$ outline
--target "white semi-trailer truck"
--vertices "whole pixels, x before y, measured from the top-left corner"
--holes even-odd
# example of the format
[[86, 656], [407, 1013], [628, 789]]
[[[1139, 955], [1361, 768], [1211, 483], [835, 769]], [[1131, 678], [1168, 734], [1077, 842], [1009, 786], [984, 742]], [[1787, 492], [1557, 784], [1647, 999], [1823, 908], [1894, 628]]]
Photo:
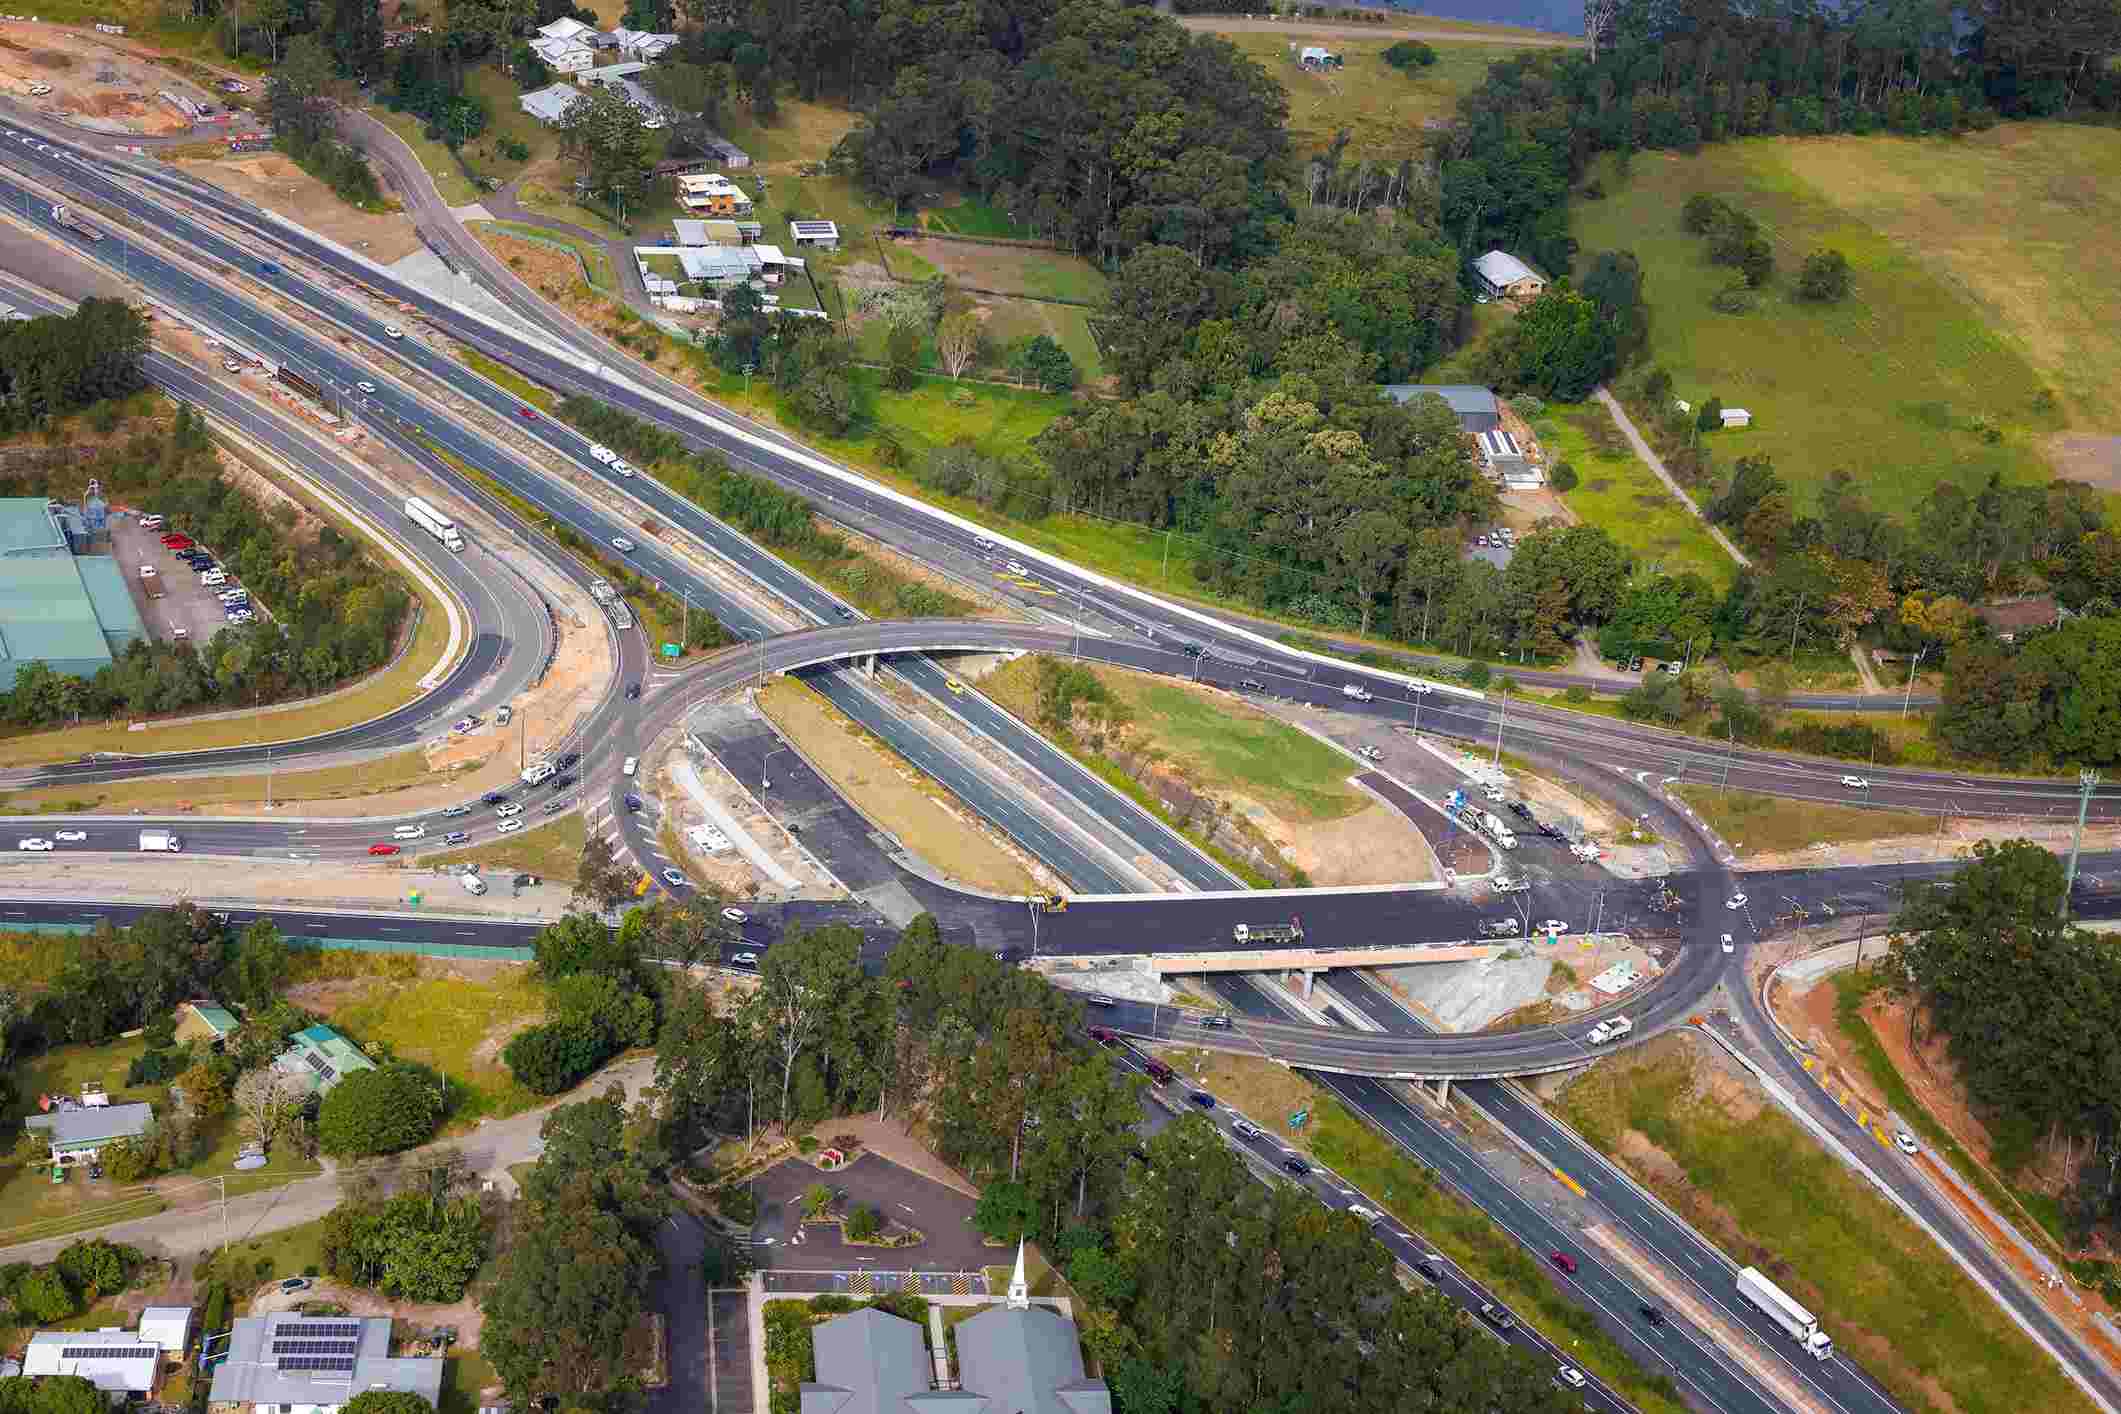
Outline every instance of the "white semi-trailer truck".
[[1748, 1267], [1739, 1271], [1736, 1281], [1738, 1292], [1746, 1301], [1771, 1319], [1793, 1340], [1799, 1343], [1814, 1360], [1823, 1362], [1833, 1357], [1833, 1344], [1812, 1314], [1790, 1297], [1756, 1268]]
[[465, 543], [461, 533], [450, 519], [419, 497], [406, 499], [404, 509], [406, 514], [447, 548], [453, 551], [462, 551]]

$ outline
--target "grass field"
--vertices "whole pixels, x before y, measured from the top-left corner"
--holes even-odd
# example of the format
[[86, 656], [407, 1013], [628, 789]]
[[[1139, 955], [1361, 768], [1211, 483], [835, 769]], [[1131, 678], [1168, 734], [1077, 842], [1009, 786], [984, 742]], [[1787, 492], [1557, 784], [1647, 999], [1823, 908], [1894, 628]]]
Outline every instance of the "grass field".
[[[234, 802], [264, 801], [269, 786], [266, 774], [139, 780], [84, 787], [45, 788], [14, 795], [0, 794], [0, 804], [13, 813], [27, 812], [76, 814], [91, 811], [139, 810], [156, 813]], [[275, 803], [345, 798], [368, 795], [426, 781], [431, 775], [423, 752], [413, 749], [354, 765], [273, 774], [269, 783]]]
[[483, 223], [472, 223], [474, 227], [483, 225], [498, 233], [534, 244], [553, 246], [572, 252], [586, 264], [590, 284], [609, 293], [617, 288], [609, 260], [603, 248], [546, 229], [508, 221], [494, 221]]
[[308, 956], [304, 975], [334, 978], [327, 997], [305, 1002], [366, 1047], [384, 1044], [397, 1056], [429, 1065], [462, 1088], [460, 1100], [450, 1119], [451, 1132], [472, 1128], [481, 1120], [514, 1114], [541, 1102], [537, 1096], [516, 1083], [498, 1054], [508, 1035], [543, 1016], [546, 998], [527, 965], [494, 964], [458, 971], [444, 962], [424, 962], [409, 979], [404, 959], [345, 953]]
[[1735, 1260], [1762, 1264], [1796, 1300], [1827, 1318], [1837, 1347], [1864, 1366], [1905, 1409], [1960, 1414], [2013, 1414], [2020, 1410], [2089, 1411], [2094, 1407], [2047, 1356], [1921, 1232], [1779, 1112], [1727, 1080], [1702, 1076], [1688, 1044], [1670, 1038], [1604, 1062], [1577, 1079], [1563, 1095], [1560, 1109], [1593, 1144], [1621, 1161]]
[[187, 725], [179, 721], [132, 733], [122, 721], [14, 735], [0, 740], [0, 766], [20, 766], [70, 760], [92, 751], [165, 752], [290, 741], [374, 719], [419, 695], [418, 681], [435, 668], [449, 642], [447, 615], [422, 586], [408, 577], [401, 582], [422, 608], [414, 640], [394, 664], [352, 690], [328, 700], [277, 712], [231, 716]]
[[[1387, 35], [1372, 39], [1280, 33], [1225, 32], [1220, 35], [1257, 62], [1288, 92], [1291, 148], [1300, 157], [1328, 147], [1340, 129], [1350, 132], [1350, 156], [1394, 160], [1420, 154], [1425, 122], [1449, 118], [1460, 96], [1480, 84], [1489, 66], [1510, 52], [1492, 43], [1429, 42], [1439, 58], [1432, 67], [1399, 71], [1379, 57], [1399, 38]], [[1319, 44], [1345, 57], [1343, 69], [1322, 73], [1304, 70], [1297, 62], [1290, 45]]]
[[[1132, 726], [1141, 738], [1196, 783], [1212, 790], [1237, 792], [1270, 807], [1287, 820], [1316, 821], [1341, 818], [1366, 808], [1371, 800], [1346, 783], [1352, 767], [1346, 757], [1276, 718], [1162, 679], [1115, 670], [1091, 670], [1132, 713]], [[1034, 721], [1038, 659], [1026, 656], [983, 678], [980, 687], [1026, 721]]]
[[[1698, 404], [1712, 395], [1754, 414], [1750, 430], [1711, 434], [1721, 460], [1766, 453], [1808, 510], [1812, 492], [1835, 468], [1854, 472], [1879, 508], [1904, 514], [1940, 481], [1976, 487], [1993, 474], [2028, 482], [2050, 475], [2044, 449], [2064, 417], [2041, 409], [2042, 393], [2060, 384], [2065, 360], [2044, 321], [2104, 318], [2108, 326], [2082, 349], [2068, 346], [2087, 374], [2072, 387], [2110, 386], [2117, 374], [2121, 301], [2083, 262], [2121, 273], [2108, 233], [2121, 208], [2121, 133], [2049, 125], [2033, 136], [2009, 127], [1947, 146], [1873, 138], [1752, 140], [1714, 145], [1693, 156], [1640, 153], [1622, 179], [1614, 162], [1600, 164], [1611, 196], [1570, 205], [1582, 266], [1600, 249], [1632, 249], [1641, 261], [1651, 313], [1651, 357], [1672, 372], [1676, 395]], [[1733, 272], [1707, 262], [1705, 242], [1680, 228], [1679, 209], [1694, 192], [1714, 193], [1755, 217], [1773, 243], [1778, 272], [1751, 315], [1719, 315], [1708, 303]], [[1838, 305], [1802, 304], [1792, 293], [1803, 257], [1820, 247], [1840, 250], [1853, 266], [1853, 291]], [[1971, 297], [1960, 268], [1979, 261], [1987, 289], [2012, 292], [2011, 319]], [[2027, 239], [2027, 182], [2075, 196], [2039, 204], [2038, 239]], [[1994, 424], [2001, 440], [1986, 442], [1975, 419]], [[2049, 350], [2037, 368], [2028, 350]]]
[[[1436, 1175], [1344, 1108], [1341, 1102], [1298, 1072], [1259, 1058], [1165, 1049], [1164, 1059], [1269, 1131], [1278, 1143], [1312, 1153], [1424, 1236], [1455, 1265], [1488, 1288], [1520, 1317], [1569, 1349], [1571, 1360], [1620, 1389], [1640, 1410], [1676, 1414], [1685, 1408], [1667, 1380], [1652, 1378], [1598, 1327], [1588, 1310], [1562, 1291], [1538, 1262], [1488, 1216], [1437, 1185]], [[1301, 1108], [1310, 1116], [1301, 1130], [1289, 1130], [1286, 1117]]]
[[[521, 832], [439, 855], [421, 857], [421, 864], [445, 865], [477, 862], [489, 876], [508, 871], [529, 871], [549, 880], [570, 883], [576, 880], [587, 827], [578, 811], [547, 824], [530, 826]], [[439, 885], [434, 894], [446, 897]]]
[[1080, 255], [1036, 247], [1001, 246], [927, 239], [883, 242], [883, 248], [894, 272], [903, 276], [913, 272], [901, 269], [901, 256], [910, 252], [962, 285], [1004, 294], [1096, 304], [1104, 299], [1108, 285], [1103, 273]]
[[1738, 565], [1709, 534], [1704, 522], [1689, 512], [1629, 449], [1602, 403], [1588, 402], [1578, 406], [1554, 405], [1534, 426], [1550, 465], [1567, 460], [1580, 478], [1576, 489], [1561, 496], [1571, 510], [1586, 523], [1603, 528], [1631, 553], [1641, 569], [1676, 574], [1695, 570], [1722, 592], [1734, 581]]
[[826, 700], [796, 678], [772, 680], [758, 700], [770, 720], [872, 820], [884, 821], [911, 852], [953, 879], [994, 892], [1017, 895], [1033, 892], [1036, 883], [1020, 861], [986, 834], [963, 805], [946, 790], [845, 719]]
[[1907, 811], [1865, 809], [1846, 805], [1785, 799], [1740, 791], [1724, 792], [1711, 785], [1681, 785], [1671, 788], [1688, 802], [1699, 816], [1726, 839], [1739, 857], [1799, 850], [1815, 844], [1836, 844], [1937, 832], [1938, 817]]

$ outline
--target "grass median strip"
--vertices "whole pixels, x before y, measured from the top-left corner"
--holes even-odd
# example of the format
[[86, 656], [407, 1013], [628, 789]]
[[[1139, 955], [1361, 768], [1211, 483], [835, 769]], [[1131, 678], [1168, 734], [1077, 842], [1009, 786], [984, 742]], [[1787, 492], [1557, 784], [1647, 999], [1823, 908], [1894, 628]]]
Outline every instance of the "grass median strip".
[[[555, 821], [493, 840], [440, 854], [419, 856], [419, 865], [445, 866], [477, 862], [482, 870], [497, 876], [504, 871], [524, 871], [552, 881], [572, 883], [577, 879], [582, 851], [587, 837], [586, 823], [579, 811]], [[489, 887], [499, 887], [494, 879], [489, 879]]]
[[963, 803], [884, 744], [846, 718], [806, 684], [789, 677], [769, 682], [759, 703], [772, 723], [871, 820], [884, 821], [909, 850], [953, 880], [995, 892], [1021, 896], [1038, 888], [1029, 871], [1013, 854], [989, 836]]
[[1726, 839], [1740, 857], [1797, 850], [1820, 844], [1840, 844], [1939, 832], [1937, 816], [1907, 811], [1872, 809], [1807, 800], [1786, 799], [1740, 791], [1723, 791], [1711, 785], [1681, 785], [1672, 787], [1702, 819]]
[[[50, 788], [0, 796], [0, 807], [11, 813], [68, 814], [133, 809], [155, 813], [231, 803], [263, 802], [268, 796], [268, 776], [259, 774], [239, 776], [206, 776], [177, 779], [147, 779], [86, 787]], [[413, 749], [358, 764], [307, 771], [278, 772], [270, 776], [270, 796], [278, 804], [358, 797], [425, 782], [431, 774], [423, 752]]]
[[1907, 1410], [1957, 1414], [2011, 1414], [2025, 1409], [2088, 1414], [2095, 1407], [2045, 1354], [1918, 1229], [1783, 1114], [1676, 1035], [1606, 1060], [1572, 1082], [1558, 1108], [1591, 1143], [1620, 1163], [1736, 1261], [1760, 1266], [1798, 1301], [1819, 1314], [1840, 1350], [1858, 1362]]

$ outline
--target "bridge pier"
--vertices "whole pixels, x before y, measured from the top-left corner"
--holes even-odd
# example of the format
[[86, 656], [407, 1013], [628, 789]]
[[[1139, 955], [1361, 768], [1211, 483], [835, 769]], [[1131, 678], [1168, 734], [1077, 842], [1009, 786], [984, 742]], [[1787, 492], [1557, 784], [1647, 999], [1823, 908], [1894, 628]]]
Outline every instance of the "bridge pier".
[[865, 678], [873, 681], [876, 675], [877, 654], [871, 652], [862, 659], [860, 668]]
[[1284, 972], [1284, 984], [1295, 978], [1300, 977], [1301, 981], [1300, 996], [1306, 1000], [1311, 998], [1317, 971], [1313, 969], [1290, 969]]

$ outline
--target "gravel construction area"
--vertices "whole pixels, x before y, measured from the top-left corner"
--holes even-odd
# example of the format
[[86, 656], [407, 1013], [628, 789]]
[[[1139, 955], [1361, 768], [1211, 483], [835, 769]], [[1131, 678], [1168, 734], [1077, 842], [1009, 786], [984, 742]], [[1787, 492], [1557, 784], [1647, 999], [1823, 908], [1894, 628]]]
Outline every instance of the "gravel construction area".
[[341, 243], [381, 263], [390, 264], [422, 247], [412, 220], [408, 215], [364, 212], [343, 202], [327, 187], [278, 153], [266, 152], [235, 158], [180, 160], [169, 164], [189, 175], [211, 183]]
[[[106, 45], [93, 36], [50, 25], [17, 21], [0, 23], [0, 89], [63, 121], [104, 132], [156, 136], [184, 133], [192, 126], [190, 118], [158, 96], [165, 89], [215, 113], [222, 111], [219, 97], [136, 54]], [[33, 93], [32, 85], [49, 88], [49, 93]]]

